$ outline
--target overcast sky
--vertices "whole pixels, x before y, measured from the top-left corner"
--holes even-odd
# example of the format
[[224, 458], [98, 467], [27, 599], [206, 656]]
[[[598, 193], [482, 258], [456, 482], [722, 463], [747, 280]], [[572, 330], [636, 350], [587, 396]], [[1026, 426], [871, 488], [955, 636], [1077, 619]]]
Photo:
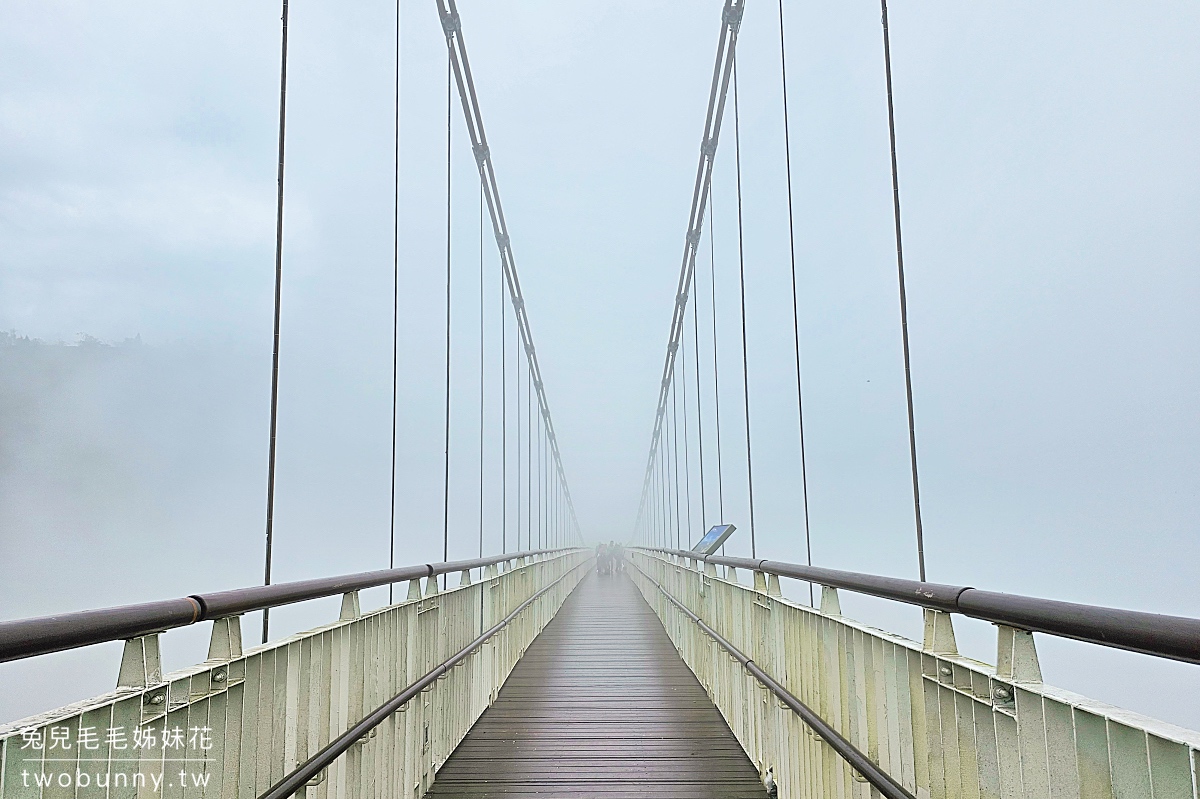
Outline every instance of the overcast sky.
[[[917, 427], [930, 580], [1160, 612], [1200, 616], [1200, 415], [1200, 150], [1200, 9], [1186, 3], [896, 3], [890, 13]], [[9, 2], [0, 5], [0, 328], [50, 341], [142, 339], [100, 354], [17, 356], [6, 350], [0, 455], [0, 618], [12, 618], [252, 584], [261, 577], [273, 284], [279, 8], [265, 3]], [[666, 343], [719, 24], [720, 2], [462, 2], [459, 10], [571, 490], [587, 537], [624, 539], [631, 534]], [[276, 560], [278, 581], [387, 565], [391, 418], [393, 5], [293, 3], [291, 10]], [[814, 562], [836, 568], [915, 577], [879, 6], [870, 3], [814, 4], [786, 1], [797, 252]], [[401, 115], [399, 563], [440, 559], [446, 91], [445, 47], [433, 2], [404, 0]], [[739, 51], [748, 363], [759, 554], [802, 561], [777, 6], [748, 0]], [[456, 101], [453, 116], [454, 337], [451, 556], [468, 556], [479, 546], [479, 188]], [[742, 528], [730, 549], [748, 554], [732, 118], [726, 117], [713, 195], [726, 519]], [[1200, 729], [1198, 669], [1039, 637], [1048, 682]], [[112, 687], [119, 645], [0, 667], [0, 718], [9, 719]], [[498, 474], [499, 277], [494, 245], [485, 241], [486, 550], [500, 550]], [[917, 636], [917, 611], [846, 598], [847, 613]], [[173, 668], [203, 658], [203, 630], [167, 635], [164, 656]], [[992, 662], [995, 637], [988, 625], [959, 624], [966, 653]], [[335, 608], [283, 611], [280, 631], [324, 620]]]

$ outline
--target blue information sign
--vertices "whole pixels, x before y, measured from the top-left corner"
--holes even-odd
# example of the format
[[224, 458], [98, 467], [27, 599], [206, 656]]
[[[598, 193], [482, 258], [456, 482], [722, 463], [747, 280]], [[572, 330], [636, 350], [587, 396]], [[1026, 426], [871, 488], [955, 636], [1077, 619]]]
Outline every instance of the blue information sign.
[[697, 544], [693, 547], [691, 551], [704, 555], [712, 555], [717, 551], [736, 529], [734, 525], [730, 524], [713, 526]]

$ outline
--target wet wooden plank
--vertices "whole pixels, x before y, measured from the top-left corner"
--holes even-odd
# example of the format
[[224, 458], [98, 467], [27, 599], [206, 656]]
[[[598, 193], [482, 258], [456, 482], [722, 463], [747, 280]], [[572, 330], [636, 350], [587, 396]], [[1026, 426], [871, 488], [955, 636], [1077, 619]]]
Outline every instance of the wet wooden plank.
[[764, 799], [757, 772], [698, 682], [678, 655], [657, 618], [627, 577], [591, 575], [586, 577], [519, 662], [497, 699], [439, 771], [429, 796], [450, 799], [578, 797], [690, 799]]

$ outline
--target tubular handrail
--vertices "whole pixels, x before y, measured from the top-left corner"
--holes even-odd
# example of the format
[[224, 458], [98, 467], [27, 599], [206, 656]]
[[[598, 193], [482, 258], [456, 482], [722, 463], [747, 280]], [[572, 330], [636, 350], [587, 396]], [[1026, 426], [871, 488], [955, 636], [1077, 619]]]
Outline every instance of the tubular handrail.
[[416, 681], [351, 727], [283, 778], [262, 795], [259, 799], [285, 799], [296, 793], [358, 741], [414, 697], [505, 627], [533, 602], [560, 583], [575, 570], [591, 562], [590, 557], [568, 570], [558, 578], [529, 597], [497, 624], [485, 631], [461, 650]]
[[666, 599], [686, 616], [735, 659], [753, 676], [794, 712], [840, 756], [887, 799], [916, 799], [912, 794], [839, 733], [820, 716], [767, 674], [743, 653], [668, 592], [665, 588], [635, 563], [628, 561], [650, 582], [655, 585]]
[[324, 578], [190, 595], [182, 598], [0, 622], [0, 663], [111, 641], [131, 639], [166, 630], [293, 603], [342, 594], [393, 583], [484, 567], [519, 558], [555, 554], [566, 550], [561, 548], [518, 552], [477, 559], [424, 564]]
[[647, 551], [801, 580], [974, 618], [1019, 629], [1048, 634], [1185, 662], [1200, 664], [1200, 619], [1148, 613], [980, 590], [972, 587], [930, 583], [759, 559], [703, 555], [683, 550], [657, 548], [637, 548]]

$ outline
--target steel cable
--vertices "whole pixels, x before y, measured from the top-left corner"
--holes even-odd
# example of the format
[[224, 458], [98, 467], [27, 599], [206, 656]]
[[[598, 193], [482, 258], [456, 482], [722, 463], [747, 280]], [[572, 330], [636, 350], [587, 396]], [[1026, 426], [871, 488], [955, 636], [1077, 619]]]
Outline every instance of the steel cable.
[[[553, 455], [553, 465], [566, 486], [565, 473], [544, 389], [527, 311], [516, 267], [510, 238], [499, 194], [496, 177], [463, 37], [461, 19], [454, 0], [437, 0], [438, 11], [450, 52], [451, 67], [456, 81], [464, 115], [464, 121], [485, 190], [485, 195], [503, 271], [516, 318], [517, 332], [526, 357], [532, 385], [538, 400], [538, 410], [545, 425], [548, 445]], [[574, 520], [575, 512], [568, 487], [567, 502]]]
[[[684, 481], [686, 508], [686, 532], [689, 545], [693, 535], [692, 518], [692, 502], [690, 492], [690, 457], [688, 427], [689, 421], [687, 398], [687, 380], [686, 353], [680, 359], [682, 378], [681, 382], [682, 390], [684, 452]], [[685, 342], [686, 338], [680, 340]]]
[[[787, 181], [789, 238], [795, 363], [797, 394], [803, 513], [807, 565], [812, 566], [812, 556], [807, 476], [807, 466], [801, 371], [801, 354], [798, 315], [798, 300], [796, 267], [792, 172], [790, 154], [790, 140], [783, 0], [779, 0], [779, 23], [781, 66], [782, 104], [784, 128], [786, 177]], [[809, 584], [810, 606], [815, 606], [814, 588]]]
[[671, 383], [671, 419], [672, 423], [671, 438], [673, 465], [673, 486], [674, 520], [676, 548], [679, 548], [681, 521], [679, 479], [678, 417], [678, 405], [677, 392], [673, 373]]
[[507, 469], [508, 465], [507, 452], [507, 336], [507, 308], [504, 302], [504, 290], [503, 273], [501, 272], [500, 292], [501, 330], [501, 406], [502, 413], [501, 426], [502, 439], [501, 456], [501, 514], [502, 552], [507, 552]]
[[[399, 226], [399, 174], [400, 100], [400, 0], [396, 0], [395, 15], [394, 146], [393, 262], [392, 411], [390, 510], [389, 554], [389, 568], [394, 568], [395, 552], [395, 525], [398, 405], [398, 248]], [[389, 605], [394, 602], [394, 587], [389, 583]]]
[[[723, 481], [723, 471], [721, 442], [719, 373], [718, 364], [718, 346], [715, 275], [714, 224], [713, 202], [710, 197], [709, 208], [710, 279], [711, 287], [713, 372], [715, 426], [719, 509], [719, 522], [724, 524]], [[724, 544], [721, 551], [724, 553]]]
[[737, 202], [739, 277], [741, 312], [742, 356], [745, 420], [746, 455], [748, 491], [749, 521], [752, 557], [756, 557], [755, 522], [751, 443], [750, 411], [748, 389], [747, 334], [745, 296], [742, 193], [741, 182], [740, 139], [740, 123], [738, 107], [738, 94], [737, 65], [735, 56], [733, 64], [733, 88], [735, 135], [736, 190]]
[[897, 159], [889, 30], [886, 0], [881, 0], [882, 20], [888, 115], [891, 173], [893, 193], [893, 204], [903, 352], [910, 450], [910, 461], [912, 478], [919, 575], [922, 582], [926, 581], [926, 574], [923, 539], [923, 529], [920, 502], [909, 341], [908, 328], [906, 290], [903, 257]]
[[677, 288], [654, 424], [639, 507], [644, 508], [652, 461], [652, 455], [663, 433], [662, 427], [666, 412], [667, 393], [672, 382], [673, 366], [683, 328], [687, 303], [687, 287], [691, 284], [697, 250], [702, 231], [705, 206], [710, 194], [711, 176], [730, 79], [737, 38], [744, 10], [744, 0], [725, 0], [722, 12], [722, 25], [719, 37], [699, 159], [689, 216], [685, 246]]
[[[266, 511], [264, 585], [270, 585], [273, 548], [273, 515], [275, 486], [280, 329], [284, 195], [287, 68], [288, 20], [288, 0], [283, 0], [281, 20], [281, 56], [279, 122], [278, 127], [277, 206], [274, 299], [272, 368], [267, 496]], [[269, 609], [264, 609], [262, 623], [262, 642], [266, 644], [269, 628]]]
[[[451, 95], [451, 65], [450, 52], [448, 48], [446, 94], [447, 98], [446, 133], [446, 312], [445, 361], [446, 370], [445, 387], [444, 432], [443, 561], [448, 559], [449, 461], [451, 394], [451, 206], [451, 174], [452, 154], [451, 150], [452, 136], [451, 113], [452, 108]], [[446, 576], [443, 574], [443, 588], [446, 588]]]
[[479, 420], [480, 424], [479, 439], [479, 557], [483, 556], [484, 536], [485, 475], [485, 341], [485, 295], [484, 246], [484, 194], [483, 185], [481, 180], [479, 215], [479, 284], [480, 292], [479, 309], [480, 313], [479, 328], [480, 361], [479, 374]]
[[697, 289], [698, 281], [695, 271], [693, 273], [692, 288], [695, 298], [692, 304], [693, 316], [693, 348], [697, 428], [699, 464], [701, 518], [701, 525], [702, 531], [707, 530], [706, 490], [705, 479], [705, 460], [704, 455], [702, 399], [700, 376], [700, 363], [698, 321], [698, 313], [699, 297]]

